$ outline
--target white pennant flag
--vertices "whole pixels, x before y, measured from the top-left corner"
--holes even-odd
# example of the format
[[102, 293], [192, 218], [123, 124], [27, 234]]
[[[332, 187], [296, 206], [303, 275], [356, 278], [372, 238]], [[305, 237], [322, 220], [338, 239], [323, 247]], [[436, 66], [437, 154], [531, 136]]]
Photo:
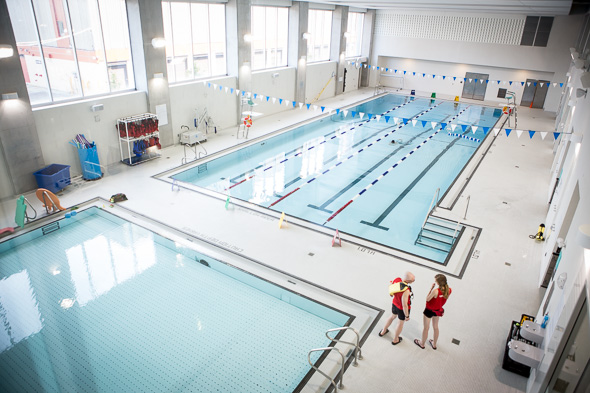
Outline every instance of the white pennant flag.
[[439, 123], [432, 121], [431, 124], [432, 128], [434, 129], [437, 125]]
[[517, 138], [520, 138], [521, 134], [522, 136], [523, 130], [515, 130], [516, 134], [517, 134]]
[[236, 89], [235, 91], [237, 96], [238, 95], [240, 94], [240, 90]]
[[346, 117], [348, 113], [348, 110], [344, 110], [343, 113], [344, 111], [344, 116]]
[[289, 107], [291, 104], [291, 102], [287, 100], [285, 100], [285, 106]]
[[471, 83], [473, 79], [471, 78], [469, 78], [469, 82]]
[[417, 122], [416, 118], [415, 120], [414, 118], [412, 121], [412, 126], [414, 126], [414, 128]]
[[500, 129], [498, 128], [494, 128], [494, 133], [496, 137], [500, 131]]
[[214, 86], [214, 90], [215, 89], [217, 88], [217, 84], [212, 85]]
[[379, 122], [379, 121], [381, 117], [381, 115], [376, 115], [375, 117], [377, 122]]
[[527, 86], [530, 86], [530, 82], [527, 82]]
[[483, 83], [483, 79], [480, 79], [480, 83], [484, 84]]
[[300, 110], [301, 109], [303, 105], [304, 104], [300, 102], [299, 105]]
[[451, 127], [452, 131], [455, 131], [455, 128], [458, 126], [455, 124], [451, 124]]
[[544, 83], [542, 81], [540, 84], [540, 87], [543, 87]]
[[276, 101], [276, 97], [272, 97], [272, 103], [274, 104]]
[[317, 105], [313, 105], [314, 112], [315, 111], [317, 111], [318, 107]]
[[226, 94], [228, 92], [228, 88], [226, 85], [225, 90]]
[[259, 96], [260, 101], [264, 101], [264, 100], [266, 97], [262, 95]]
[[544, 140], [547, 134], [547, 132], [540, 132], [542, 140]]
[[365, 114], [366, 113], [359, 112], [360, 119], [362, 119]]
[[367, 66], [368, 65], [364, 64], [364, 68], [367, 68]]
[[203, 85], [206, 86], [207, 86], [207, 81], [203, 81]]
[[472, 126], [471, 129], [472, 127], [472, 132], [475, 133], [477, 131], [478, 127], [479, 126]]
[[394, 117], [393, 120], [394, 120], [394, 124], [398, 124], [399, 120], [399, 118], [398, 117]]
[[506, 85], [506, 81], [503, 81], [503, 85]]
[[554, 87], [558, 84], [556, 82], [553, 82], [553, 87]]

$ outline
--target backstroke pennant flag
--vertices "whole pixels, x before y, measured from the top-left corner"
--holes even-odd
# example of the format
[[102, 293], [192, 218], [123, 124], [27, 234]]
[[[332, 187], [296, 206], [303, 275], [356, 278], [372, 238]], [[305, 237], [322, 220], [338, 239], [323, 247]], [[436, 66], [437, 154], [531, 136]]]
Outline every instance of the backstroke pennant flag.
[[279, 230], [280, 228], [281, 230], [283, 223], [286, 223], [285, 213], [283, 212], [282, 212], [279, 222]]
[[332, 240], [332, 247], [337, 246], [341, 247], [341, 240], [340, 235], [338, 229], [336, 229], [336, 232]]

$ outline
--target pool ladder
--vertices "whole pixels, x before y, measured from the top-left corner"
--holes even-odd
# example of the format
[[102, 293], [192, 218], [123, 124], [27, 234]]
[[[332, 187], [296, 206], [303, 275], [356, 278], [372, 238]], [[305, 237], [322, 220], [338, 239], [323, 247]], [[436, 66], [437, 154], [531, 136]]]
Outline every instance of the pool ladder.
[[[330, 380], [330, 384], [334, 386], [334, 392], [338, 392], [338, 389], [344, 389], [343, 380], [345, 358], [341, 351], [335, 347], [325, 347], [323, 348], [319, 348], [313, 349], [308, 352], [308, 362], [312, 368]], [[359, 334], [353, 327], [341, 327], [328, 330], [325, 334], [328, 339], [335, 343], [343, 343], [355, 346], [353, 357], [353, 361], [352, 366], [357, 367], [358, 365], [358, 361], [363, 359], [359, 343]], [[338, 385], [335, 380], [321, 370], [311, 362], [311, 353], [320, 351], [323, 352], [336, 350], [340, 356], [342, 361], [340, 367]], [[345, 330], [351, 330], [356, 336], [356, 343], [345, 341], [330, 337], [329, 333], [336, 331], [342, 331]]]

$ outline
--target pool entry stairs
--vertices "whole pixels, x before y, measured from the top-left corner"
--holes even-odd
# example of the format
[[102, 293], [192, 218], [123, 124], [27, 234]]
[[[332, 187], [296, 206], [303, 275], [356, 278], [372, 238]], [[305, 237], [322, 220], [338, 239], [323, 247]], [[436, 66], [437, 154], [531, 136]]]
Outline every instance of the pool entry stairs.
[[448, 253], [452, 248], [454, 243], [463, 229], [463, 226], [458, 223], [441, 218], [429, 215], [426, 220], [419, 233], [415, 243], [424, 246]]

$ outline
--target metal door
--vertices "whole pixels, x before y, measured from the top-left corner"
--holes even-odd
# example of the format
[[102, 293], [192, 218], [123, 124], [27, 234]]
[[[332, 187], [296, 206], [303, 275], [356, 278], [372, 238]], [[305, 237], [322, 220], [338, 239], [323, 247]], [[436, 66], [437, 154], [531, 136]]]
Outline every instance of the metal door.
[[462, 94], [462, 98], [468, 98], [473, 99], [476, 86], [475, 78], [476, 79], [478, 78], [478, 74], [467, 72], [465, 76], [464, 86]]
[[532, 107], [535, 108], [543, 108], [547, 93], [550, 81], [543, 80], [539, 80], [537, 83]]
[[535, 91], [537, 87], [534, 83], [538, 81], [537, 80], [531, 79], [527, 79], [524, 88], [520, 105], [523, 106], [530, 107], [535, 95]]
[[473, 94], [473, 99], [480, 100], [484, 100], [486, 90], [487, 86], [486, 80], [490, 79], [489, 78], [489, 74], [476, 74], [477, 76], [477, 81], [475, 84], [475, 90]]

